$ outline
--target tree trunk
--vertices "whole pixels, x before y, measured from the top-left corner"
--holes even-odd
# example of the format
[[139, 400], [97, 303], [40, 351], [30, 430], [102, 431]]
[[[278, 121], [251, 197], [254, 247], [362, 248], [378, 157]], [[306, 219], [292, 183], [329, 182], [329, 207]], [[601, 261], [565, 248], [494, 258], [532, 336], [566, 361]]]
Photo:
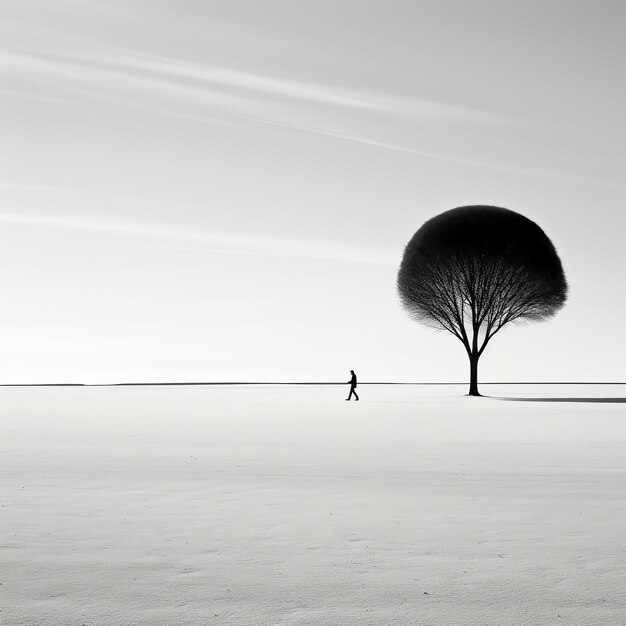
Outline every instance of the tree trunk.
[[478, 364], [479, 356], [473, 352], [469, 357], [470, 361], [470, 381], [469, 394], [467, 395], [474, 396], [479, 396], [481, 395], [478, 390]]

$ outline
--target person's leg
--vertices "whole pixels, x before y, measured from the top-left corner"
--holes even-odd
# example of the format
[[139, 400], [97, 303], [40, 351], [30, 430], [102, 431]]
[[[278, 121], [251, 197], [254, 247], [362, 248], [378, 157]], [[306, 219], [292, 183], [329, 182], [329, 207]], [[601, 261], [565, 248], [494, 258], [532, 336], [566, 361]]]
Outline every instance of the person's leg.
[[354, 388], [352, 387], [351, 386], [350, 391], [348, 398], [346, 399], [347, 401], [351, 400], [351, 398], [354, 392]]
[[356, 401], [359, 401], [359, 397], [355, 390], [354, 389], [354, 393]]

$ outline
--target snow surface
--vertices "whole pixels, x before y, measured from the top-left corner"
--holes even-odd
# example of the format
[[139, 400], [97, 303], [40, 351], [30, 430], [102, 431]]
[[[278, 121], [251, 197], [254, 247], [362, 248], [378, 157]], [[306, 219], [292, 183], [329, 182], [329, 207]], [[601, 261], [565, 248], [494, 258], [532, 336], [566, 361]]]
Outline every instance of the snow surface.
[[361, 402], [344, 403], [347, 388], [334, 386], [0, 388], [0, 543], [2, 624], [105, 624], [368, 625], [539, 624], [626, 624], [626, 388], [622, 386], [482, 386], [485, 394], [530, 399], [551, 398], [559, 401], [529, 401], [463, 397], [465, 387], [359, 386]]

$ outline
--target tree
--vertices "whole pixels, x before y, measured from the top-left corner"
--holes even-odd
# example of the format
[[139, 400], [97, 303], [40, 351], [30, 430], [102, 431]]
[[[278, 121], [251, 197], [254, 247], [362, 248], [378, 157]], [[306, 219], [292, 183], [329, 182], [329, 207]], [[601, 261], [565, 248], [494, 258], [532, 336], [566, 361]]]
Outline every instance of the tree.
[[405, 248], [397, 279], [397, 286], [403, 306], [414, 319], [437, 329], [448, 331], [463, 343], [470, 361], [470, 380], [469, 395], [478, 397], [478, 362], [490, 340], [507, 324], [521, 320], [540, 321], [551, 317], [565, 304], [568, 288], [561, 262], [553, 244], [540, 227], [528, 218], [508, 209], [479, 205], [458, 207], [440, 214], [427, 221], [414, 235]]

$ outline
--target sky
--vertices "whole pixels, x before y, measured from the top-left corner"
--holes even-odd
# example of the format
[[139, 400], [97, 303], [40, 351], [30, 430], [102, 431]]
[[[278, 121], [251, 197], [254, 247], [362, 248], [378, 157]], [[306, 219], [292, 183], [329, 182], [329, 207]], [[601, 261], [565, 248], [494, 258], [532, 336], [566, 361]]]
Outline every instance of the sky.
[[538, 223], [556, 245], [570, 283], [569, 303], [553, 320], [508, 328], [495, 337], [481, 360], [480, 376], [483, 381], [626, 381], [625, 307], [626, 85], [624, 78], [626, 7], [621, 1], [552, 1], [247, 0], [178, 0], [54, 1], [0, 0], [0, 263], [0, 383], [240, 380], [343, 381], [354, 368], [362, 381], [465, 381], [469, 371], [464, 349], [455, 337], [426, 328], [409, 319], [399, 304], [394, 281], [405, 244], [426, 219], [459, 205], [492, 204], [518, 211]]

